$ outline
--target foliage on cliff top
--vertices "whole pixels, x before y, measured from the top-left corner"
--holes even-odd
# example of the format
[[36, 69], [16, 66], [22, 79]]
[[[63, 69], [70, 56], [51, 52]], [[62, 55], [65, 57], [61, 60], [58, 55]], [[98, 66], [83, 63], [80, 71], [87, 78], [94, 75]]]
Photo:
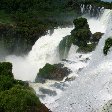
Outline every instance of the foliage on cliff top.
[[35, 94], [34, 90], [31, 88], [29, 86], [27, 82], [25, 82], [18, 80], [14, 79], [14, 77], [12, 73], [12, 64], [7, 62], [2, 62], [4, 63], [0, 63], [0, 112], [41, 112], [46, 111], [44, 112], [49, 112], [49, 110], [44, 106], [41, 103], [39, 99]]

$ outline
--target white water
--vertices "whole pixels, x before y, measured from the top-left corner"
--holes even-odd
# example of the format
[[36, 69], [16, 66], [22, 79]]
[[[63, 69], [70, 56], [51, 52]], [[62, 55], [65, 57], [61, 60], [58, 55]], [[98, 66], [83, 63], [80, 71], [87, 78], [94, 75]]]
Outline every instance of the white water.
[[[102, 39], [101, 39], [97, 48], [92, 54], [82, 54], [76, 53], [76, 47], [72, 46], [72, 47], [69, 53], [68, 60], [69, 60], [74, 63], [64, 63], [67, 67], [71, 69], [73, 72], [70, 76], [75, 76], [77, 77], [75, 81], [67, 83], [69, 86], [68, 90], [62, 93], [59, 89], [56, 89], [49, 86], [55, 82], [51, 81], [49, 85], [49, 82], [44, 85], [35, 84], [31, 84], [31, 85], [36, 91], [38, 94], [38, 88], [42, 86], [51, 89], [55, 89], [58, 93], [56, 97], [52, 97], [48, 96], [43, 100], [41, 101], [44, 103], [55, 112], [99, 112], [102, 110], [102, 106], [109, 100], [112, 99], [112, 75], [111, 77], [112, 69], [112, 52], [108, 52], [110, 53], [105, 57], [103, 54], [102, 50], [104, 45], [105, 39], [112, 35], [112, 30], [111, 32], [112, 24], [112, 11], [106, 9], [103, 15], [100, 20], [88, 18], [88, 20], [92, 33], [99, 32], [106, 32]], [[23, 80], [33, 81], [34, 80], [39, 69], [39, 68], [43, 67], [46, 63], [58, 63], [59, 61], [58, 46], [63, 37], [69, 34], [72, 29], [73, 28], [62, 28], [64, 29], [58, 28], [60, 29], [55, 29], [53, 35], [47, 35], [42, 37], [36, 42], [28, 56], [22, 57], [12, 56], [8, 56], [5, 61], [9, 61], [13, 63], [13, 71], [15, 78]], [[85, 61], [86, 57], [90, 59], [90, 63], [86, 63]], [[86, 68], [81, 71], [83, 72], [78, 72], [79, 68]]]
[[13, 72], [16, 79], [18, 79], [26, 81], [34, 81], [35, 78], [40, 68], [41, 68], [47, 63], [51, 63], [51, 64], [60, 62], [59, 61], [58, 46], [60, 42], [65, 36], [70, 34], [70, 31], [74, 28], [57, 28], [59, 29], [55, 29], [53, 34], [51, 35], [48, 34], [38, 39], [35, 44], [32, 48], [32, 50], [30, 51], [28, 56], [21, 57], [15, 56], [10, 56], [6, 57], [6, 61], [8, 61], [12, 63], [13, 65]]
[[67, 34], [68, 36], [73, 28], [57, 28], [59, 29], [55, 29], [53, 34], [51, 36], [49, 35], [44, 36], [39, 39], [35, 44], [32, 49], [32, 50], [29, 54], [28, 59], [33, 63], [40, 68], [44, 66], [47, 63], [52, 63], [50, 64], [58, 63], [60, 61], [58, 49], [58, 46], [60, 42], [63, 38], [63, 36], [64, 38]]
[[[67, 90], [62, 94], [61, 98], [57, 99], [55, 103], [54, 101], [54, 104], [51, 104], [51, 108], [53, 112], [112, 112], [112, 108], [111, 105], [108, 105], [112, 103], [110, 103], [107, 105], [105, 105], [107, 102], [112, 99], [112, 59], [112, 49], [110, 49], [110, 51], [107, 56], [104, 56], [103, 51], [104, 44], [106, 39], [111, 36], [112, 36], [112, 11], [110, 10], [105, 10], [105, 12], [101, 19], [105, 24], [106, 31], [104, 35], [100, 41], [96, 49], [92, 54], [90, 63], [88, 64], [86, 68], [82, 70], [83, 71], [78, 74], [79, 76], [73, 82]], [[103, 109], [103, 108], [104, 104], [105, 106], [106, 110]], [[109, 107], [110, 106], [111, 108], [107, 109], [107, 106]], [[102, 28], [101, 26], [100, 29]], [[75, 69], [75, 66], [74, 67]], [[75, 75], [75, 72], [74, 73]]]

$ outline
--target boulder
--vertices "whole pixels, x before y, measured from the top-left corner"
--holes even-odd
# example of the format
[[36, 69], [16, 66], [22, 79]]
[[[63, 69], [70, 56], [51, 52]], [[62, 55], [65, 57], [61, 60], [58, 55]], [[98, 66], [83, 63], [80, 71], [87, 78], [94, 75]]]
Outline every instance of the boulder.
[[71, 72], [71, 70], [66, 67], [63, 66], [65, 65], [58, 63], [60, 64], [56, 64], [52, 65], [47, 63], [44, 67], [40, 69], [38, 74], [37, 75], [36, 80], [35, 78], [35, 82], [42, 83], [43, 82], [44, 83], [47, 79], [50, 80], [55, 80], [59, 81], [63, 80], [64, 77], [68, 76]]

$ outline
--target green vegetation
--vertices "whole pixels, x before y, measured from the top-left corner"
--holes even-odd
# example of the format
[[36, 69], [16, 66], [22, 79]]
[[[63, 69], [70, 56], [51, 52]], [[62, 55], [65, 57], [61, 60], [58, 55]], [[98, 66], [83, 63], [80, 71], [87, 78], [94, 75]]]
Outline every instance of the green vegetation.
[[25, 1], [19, 0], [1, 0], [0, 3], [0, 9], [3, 9], [7, 11], [8, 12], [22, 11], [25, 11], [34, 7], [37, 2], [37, 0], [23, 0]]
[[0, 10], [0, 23], [9, 24], [14, 24], [14, 22], [11, 17], [11, 15], [6, 13], [4, 10]]
[[95, 43], [98, 43], [101, 38], [103, 35], [103, 33], [99, 32], [97, 32], [92, 35], [92, 40], [91, 41]]
[[91, 44], [86, 44], [88, 45], [84, 47], [84, 46], [79, 47], [77, 51], [78, 52], [82, 52], [86, 53], [91, 52], [96, 48], [96, 44], [94, 43], [89, 43]]
[[71, 31], [71, 35], [69, 35], [63, 38], [64, 39], [60, 42], [59, 47], [59, 49], [60, 59], [67, 58], [68, 53], [70, 49], [71, 45], [75, 45], [79, 47], [77, 51], [78, 52], [84, 52], [82, 53], [92, 52], [96, 47], [96, 46], [98, 43], [103, 34], [104, 33], [98, 32], [97, 32], [93, 34], [91, 32], [88, 24], [87, 19], [83, 18], [77, 18], [79, 19], [75, 19], [73, 22], [75, 26], [75, 28]]
[[103, 49], [103, 52], [106, 56], [108, 54], [109, 50], [112, 46], [112, 38], [108, 38], [105, 42], [105, 45]]
[[31, 112], [33, 111], [35, 112], [37, 111], [38, 112], [37, 109], [38, 108], [42, 105], [41, 104], [39, 100], [33, 92], [30, 91], [32, 90], [25, 89], [23, 86], [17, 85], [13, 87], [9, 90], [5, 90], [7, 91], [0, 92], [0, 106], [1, 110], [5, 111], [6, 112], [29, 112], [27, 111]]
[[75, 26], [75, 30], [82, 29], [80, 28], [85, 29], [83, 28], [87, 29], [88, 28], [89, 30], [89, 26], [86, 18], [77, 18], [79, 19], [75, 19], [73, 22]]
[[[98, 6], [102, 6], [107, 4], [108, 7], [111, 7], [111, 3], [101, 2], [103, 1], [97, 0], [77, 0], [79, 1], [73, 0], [28, 0], [1, 0], [0, 3], [0, 45], [1, 49], [5, 49], [9, 54], [16, 54], [20, 55], [25, 53], [25, 54], [29, 52], [34, 44], [36, 40], [40, 39], [38, 38], [46, 34], [49, 29], [54, 29], [54, 27], [62, 26], [66, 26], [72, 24], [73, 19], [80, 15], [80, 4], [84, 3], [86, 6], [86, 4], [90, 4]], [[86, 28], [85, 30], [80, 29], [77, 34], [73, 34], [76, 35], [80, 35], [81, 38], [81, 36], [79, 32], [82, 32], [87, 36], [89, 32], [88, 28]]]
[[37, 82], [43, 82], [44, 83], [46, 79], [52, 80], [56, 80], [60, 81], [63, 80], [64, 77], [71, 73], [71, 72], [72, 71], [67, 68], [63, 66], [65, 65], [61, 64], [56, 64], [52, 65], [47, 63], [43, 68], [39, 70], [39, 74], [38, 72], [36, 79], [34, 80]]
[[[0, 63], [0, 112], [33, 112], [31, 111], [36, 112], [40, 112], [44, 111], [45, 108], [45, 111], [46, 112], [49, 112], [48, 111], [48, 108], [47, 111], [46, 110], [46, 107], [44, 107], [41, 103], [39, 99], [35, 94], [33, 89], [29, 87], [28, 83], [26, 82], [25, 82], [18, 80], [14, 79], [14, 77], [12, 73], [12, 64], [7, 62], [2, 62], [4, 63]], [[43, 106], [43, 111], [42, 109]]]
[[75, 5], [71, 5], [71, 6], [75, 7], [76, 4], [78, 6], [79, 5], [80, 7], [80, 4], [85, 4], [86, 5], [91, 4], [92, 6], [101, 7], [105, 7], [107, 9], [112, 9], [112, 1], [111, 3], [109, 2], [104, 1], [100, 0], [77, 0], [79, 1], [74, 0], [70, 0], [70, 3]]
[[87, 20], [88, 19], [82, 18], [77, 18], [79, 19], [75, 19], [73, 22], [75, 26], [75, 28], [71, 31], [71, 35], [64, 37], [62, 41], [60, 42], [59, 47], [60, 58], [62, 59], [67, 57], [69, 50], [72, 44], [75, 45], [77, 45], [79, 48], [78, 52], [79, 51], [84, 51], [82, 52], [86, 51], [85, 52], [89, 51], [88, 52], [92, 50], [93, 44], [89, 45], [88, 46], [88, 42], [90, 42], [92, 34], [89, 27]]
[[19, 55], [28, 53], [31, 49], [35, 42], [37, 40], [42, 36], [48, 33], [46, 32], [51, 29], [51, 30], [55, 28], [54, 27], [70, 25], [71, 24], [74, 17], [78, 17], [77, 16], [76, 12], [70, 9], [67, 4], [68, 2], [68, 0], [46, 0], [22, 0], [1, 0], [0, 3], [0, 45], [1, 49], [5, 49], [6, 50], [8, 54], [15, 54]]

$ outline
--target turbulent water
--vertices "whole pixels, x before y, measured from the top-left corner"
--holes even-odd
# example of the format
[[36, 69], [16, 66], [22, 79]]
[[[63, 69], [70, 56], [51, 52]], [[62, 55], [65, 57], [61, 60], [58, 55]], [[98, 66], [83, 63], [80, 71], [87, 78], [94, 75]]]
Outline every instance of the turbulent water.
[[6, 61], [8, 61], [12, 62], [13, 66], [13, 72], [16, 79], [18, 79], [26, 81], [34, 81], [35, 78], [40, 68], [41, 68], [47, 63], [51, 63], [51, 64], [59, 62], [59, 57], [58, 46], [60, 42], [65, 36], [70, 34], [70, 32], [73, 28], [71, 27], [69, 28], [62, 28], [54, 29], [54, 33], [52, 35], [48, 34], [38, 39], [35, 44], [32, 48], [32, 49], [27, 56], [22, 57], [14, 56], [15, 55], [11, 56], [7, 56], [6, 59]]
[[[40, 68], [41, 68], [47, 63], [52, 63], [50, 64], [58, 63], [62, 63], [73, 71], [69, 76], [70, 77], [75, 77], [75, 81], [69, 81], [65, 82], [65, 80], [64, 80], [60, 82], [52, 81], [48, 81], [44, 84], [33, 83], [29, 84], [33, 87], [43, 103], [47, 105], [53, 112], [103, 112], [107, 112], [107, 105], [105, 105], [108, 101], [112, 99], [112, 53], [112, 49], [110, 49], [110, 51], [107, 56], [104, 56], [103, 51], [104, 44], [106, 39], [111, 36], [112, 36], [112, 11], [110, 10], [105, 10], [103, 14], [100, 18], [96, 19], [97, 18], [87, 18], [92, 33], [99, 32], [105, 33], [101, 39], [96, 49], [96, 50], [91, 53], [85, 54], [80, 53], [76, 53], [77, 47], [72, 45], [68, 55], [67, 62], [65, 61], [60, 61], [59, 54], [59, 47], [58, 47], [60, 42], [65, 36], [70, 34], [70, 33], [73, 28], [62, 28], [54, 29], [54, 33], [51, 35], [47, 34], [47, 35], [40, 38], [35, 44], [32, 48], [32, 49], [27, 56], [22, 57], [12, 56], [7, 56], [5, 60], [13, 63], [13, 72], [16, 79], [18, 79], [28, 81], [34, 81], [35, 78]], [[51, 94], [43, 94], [40, 90], [39, 92], [39, 88], [43, 88], [41, 87], [51, 90]], [[108, 106], [110, 106], [110, 102], [109, 101]], [[106, 111], [104, 111], [103, 107], [104, 105], [105, 110]]]
[[[52, 105], [53, 109], [52, 108], [53, 112], [112, 112], [111, 101], [109, 102], [107, 101], [112, 100], [112, 63], [112, 54], [111, 49], [107, 56], [104, 56], [103, 51], [104, 44], [106, 39], [111, 36], [112, 36], [112, 11], [110, 10], [105, 10], [105, 12], [101, 19], [102, 21], [100, 22], [105, 22], [105, 33], [101, 40], [100, 41], [95, 51], [92, 53], [91, 60], [87, 66], [79, 73], [77, 78], [73, 82], [69, 88], [64, 92], [60, 98], [56, 100], [56, 102]], [[100, 29], [102, 28], [100, 25]], [[75, 69], [75, 66], [74, 67]]]

